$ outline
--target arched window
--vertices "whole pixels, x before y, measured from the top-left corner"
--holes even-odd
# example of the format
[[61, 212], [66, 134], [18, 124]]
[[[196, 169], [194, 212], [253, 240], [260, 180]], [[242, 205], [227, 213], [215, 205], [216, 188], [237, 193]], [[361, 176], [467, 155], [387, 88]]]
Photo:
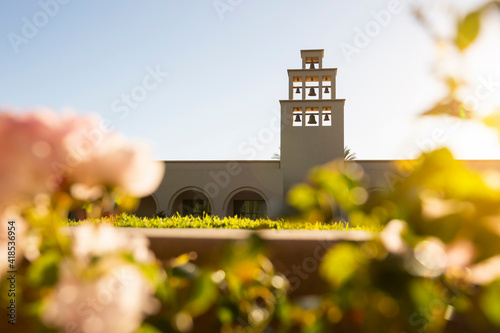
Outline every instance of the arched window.
[[172, 207], [172, 214], [178, 213], [183, 216], [191, 215], [197, 217], [203, 217], [203, 215], [211, 215], [211, 211], [212, 209], [210, 201], [205, 194], [199, 191], [193, 189], [184, 191], [177, 195], [177, 196], [174, 200]]
[[260, 194], [255, 191], [251, 190], [243, 190], [233, 195], [229, 201], [227, 211], [228, 211], [228, 215], [233, 216], [237, 215], [239, 217], [244, 218], [255, 219], [266, 218], [268, 213], [268, 209], [266, 201]]

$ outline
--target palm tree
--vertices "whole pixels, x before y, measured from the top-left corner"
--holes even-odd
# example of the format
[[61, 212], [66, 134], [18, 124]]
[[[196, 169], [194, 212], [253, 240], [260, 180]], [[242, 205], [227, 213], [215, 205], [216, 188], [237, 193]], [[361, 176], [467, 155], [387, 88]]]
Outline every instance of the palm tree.
[[356, 153], [352, 152], [347, 146], [345, 146], [344, 151], [344, 160], [348, 160], [348, 161], [357, 159], [356, 158]]
[[[271, 159], [280, 160], [280, 153], [274, 153], [271, 158]], [[281, 147], [279, 147], [279, 150], [281, 150]]]

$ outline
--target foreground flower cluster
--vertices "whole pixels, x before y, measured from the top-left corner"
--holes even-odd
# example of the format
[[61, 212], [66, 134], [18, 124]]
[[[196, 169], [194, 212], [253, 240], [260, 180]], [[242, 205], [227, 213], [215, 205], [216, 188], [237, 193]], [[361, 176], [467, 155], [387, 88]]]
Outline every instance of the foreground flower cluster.
[[33, 110], [19, 110], [15, 113], [5, 110], [0, 110], [0, 149], [4, 158], [0, 159], [0, 202], [2, 206], [12, 203], [19, 204], [25, 202], [32, 204], [38, 195], [45, 194], [52, 195], [61, 191], [66, 191], [76, 198], [87, 199], [95, 199], [102, 195], [107, 188], [119, 188], [131, 196], [142, 197], [154, 191], [161, 181], [163, 174], [163, 167], [162, 163], [152, 161], [151, 151], [145, 146], [127, 140], [117, 133], [109, 131], [97, 117], [71, 114], [60, 116], [51, 110], [37, 109]]
[[[273, 319], [288, 286], [285, 278], [275, 274], [271, 262], [261, 254], [262, 243], [256, 240], [229, 249], [216, 270], [203, 269], [193, 264], [196, 254], [187, 254], [163, 263], [158, 261], [150, 250], [148, 240], [143, 236], [130, 234], [108, 225], [85, 225], [67, 228], [67, 216], [72, 209], [84, 208], [90, 216], [99, 217], [134, 208], [135, 198], [151, 194], [160, 183], [165, 168], [162, 163], [153, 161], [150, 150], [108, 130], [97, 117], [74, 115], [59, 115], [48, 109], [30, 110], [1, 110], [0, 115], [0, 184], [0, 247], [4, 258], [8, 257], [7, 245], [15, 244], [15, 258], [0, 263], [1, 275], [0, 290], [5, 291], [12, 287], [10, 280], [5, 278], [8, 270], [17, 272], [14, 298], [7, 292], [1, 293], [2, 310], [10, 319], [8, 324], [2, 320], [0, 327], [16, 332], [45, 331], [96, 333], [104, 332], [125, 333], [140, 331], [155, 332], [169, 331], [186, 332], [194, 328], [193, 320], [217, 306], [219, 326], [226, 331], [238, 331], [244, 326], [256, 331], [264, 330]], [[16, 303], [16, 311], [11, 311], [2, 304], [10, 304], [12, 298]]]
[[[141, 266], [154, 265], [155, 261], [154, 255], [149, 251], [146, 239], [121, 233], [111, 226], [96, 227], [85, 225], [74, 230], [72, 247], [68, 254], [61, 260], [58, 267], [58, 281], [54, 288], [44, 299], [44, 305], [41, 315], [42, 321], [49, 327], [56, 327], [65, 332], [77, 331], [86, 332], [132, 332], [139, 328], [146, 315], [157, 312], [158, 302], [154, 297], [154, 288], [153, 281], [149, 281], [141, 270]], [[127, 260], [126, 256], [131, 257]]]
[[[156, 266], [156, 260], [148, 248], [147, 240], [136, 237], [131, 238], [121, 234], [111, 227], [97, 228], [85, 226], [73, 229], [71, 234], [60, 227], [72, 209], [84, 207], [99, 214], [108, 213], [121, 209], [120, 202], [130, 202], [132, 197], [141, 197], [152, 193], [160, 183], [164, 172], [162, 163], [153, 161], [151, 151], [145, 146], [130, 141], [104, 127], [98, 117], [72, 114], [60, 115], [49, 109], [28, 110], [0, 110], [0, 149], [2, 156], [0, 160], [0, 249], [2, 259], [0, 266], [2, 276], [9, 270], [19, 270], [20, 278], [16, 281], [17, 327], [21, 331], [31, 330], [37, 324], [67, 332], [132, 332], [139, 328], [145, 316], [155, 310], [154, 285], [142, 271], [144, 266]], [[8, 269], [7, 244], [12, 248], [15, 243], [15, 258]], [[1, 293], [4, 299], [7, 293]]]

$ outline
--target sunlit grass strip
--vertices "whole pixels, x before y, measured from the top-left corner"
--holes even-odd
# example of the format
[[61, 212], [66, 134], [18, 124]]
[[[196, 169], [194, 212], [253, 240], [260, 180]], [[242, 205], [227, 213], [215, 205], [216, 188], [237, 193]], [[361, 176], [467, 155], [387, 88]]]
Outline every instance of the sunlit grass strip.
[[[340, 222], [330, 223], [314, 222], [316, 223], [304, 222], [292, 222], [284, 220], [277, 220], [263, 219], [253, 220], [245, 218], [231, 217], [206, 216], [202, 217], [184, 216], [184, 217], [177, 215], [167, 218], [141, 218], [130, 214], [122, 213], [124, 214], [102, 218], [85, 220], [88, 222], [99, 224], [100, 223], [110, 223], [117, 227], [154, 228], [182, 228], [231, 229], [246, 229], [250, 230], [263, 229], [285, 229], [308, 230], [349, 230], [380, 231], [373, 227], [366, 227], [360, 226], [356, 227], [352, 227]], [[69, 221], [68, 224], [74, 226], [82, 224], [85, 221]]]

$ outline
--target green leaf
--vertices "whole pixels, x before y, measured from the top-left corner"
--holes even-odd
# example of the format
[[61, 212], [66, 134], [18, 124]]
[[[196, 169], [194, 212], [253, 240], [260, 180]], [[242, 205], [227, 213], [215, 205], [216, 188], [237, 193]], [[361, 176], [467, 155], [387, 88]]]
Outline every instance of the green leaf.
[[[412, 300], [415, 305], [415, 308], [420, 308], [425, 309], [429, 308], [433, 301], [439, 299], [439, 295], [434, 292], [434, 286], [432, 280], [423, 279], [419, 278], [415, 278], [410, 281], [408, 290]], [[427, 321], [431, 320], [431, 312], [423, 312], [421, 315], [425, 317]]]
[[483, 312], [488, 319], [492, 323], [498, 327], [500, 327], [500, 284], [500, 280], [496, 280], [485, 288], [480, 298], [480, 306]]
[[321, 276], [336, 288], [340, 287], [349, 280], [363, 263], [365, 261], [363, 255], [358, 246], [348, 243], [342, 243], [331, 248], [324, 257], [319, 270]]
[[173, 276], [181, 278], [186, 278], [192, 280], [193, 280], [197, 277], [199, 272], [199, 268], [195, 265], [192, 263], [189, 262], [176, 266], [172, 268], [172, 276]]
[[229, 324], [234, 321], [235, 316], [229, 307], [222, 306], [218, 308], [217, 313], [218, 320], [223, 324]]
[[41, 287], [52, 286], [56, 284], [58, 277], [60, 257], [60, 254], [54, 251], [43, 253], [43, 254], [29, 266], [28, 273], [28, 278], [29, 282], [37, 286]]
[[217, 287], [208, 274], [201, 274], [195, 283], [194, 287], [188, 300], [188, 302], [184, 309], [194, 317], [198, 316], [202, 314], [208, 310], [214, 303], [218, 295], [217, 291]]
[[139, 328], [137, 331], [137, 333], [160, 333], [163, 332], [154, 326], [147, 323], [143, 323]]
[[462, 51], [463, 51], [472, 44], [477, 37], [479, 33], [480, 29], [480, 11], [474, 11], [465, 16], [465, 18], [458, 23], [457, 30], [457, 35], [454, 42], [457, 47]]

